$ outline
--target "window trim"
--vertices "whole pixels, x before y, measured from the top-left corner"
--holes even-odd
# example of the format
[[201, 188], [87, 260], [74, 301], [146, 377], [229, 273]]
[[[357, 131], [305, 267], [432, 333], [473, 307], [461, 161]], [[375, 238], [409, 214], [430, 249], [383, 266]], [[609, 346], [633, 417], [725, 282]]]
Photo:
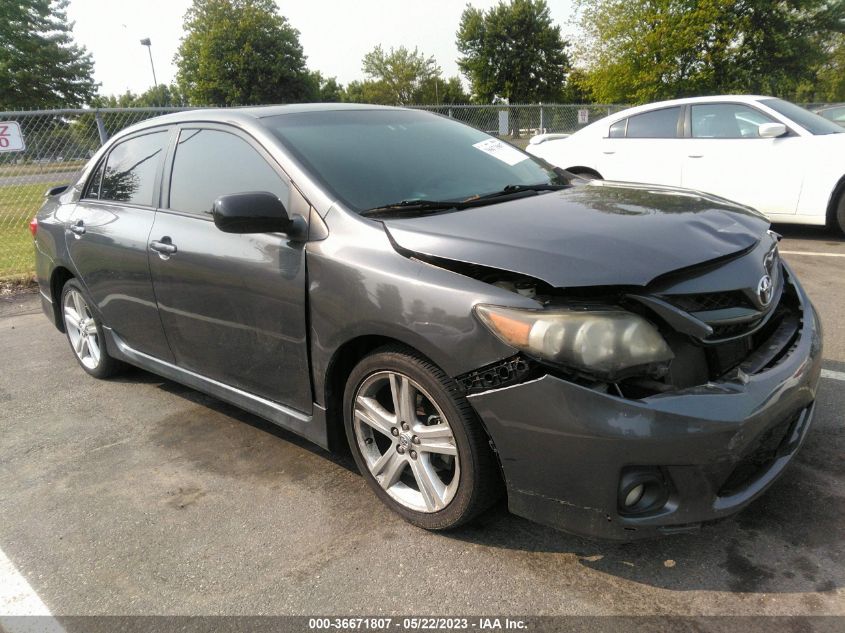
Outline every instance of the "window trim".
[[[163, 145], [164, 154], [157, 167], [150, 204], [145, 205], [140, 203], [99, 198], [85, 198], [94, 178], [100, 165], [107, 165], [107, 161], [114, 149], [125, 142], [154, 133], [165, 133], [172, 134], [172, 125], [160, 125], [144, 129], [112, 140], [111, 144], [88, 176], [79, 199], [80, 203], [124, 206], [154, 211], [157, 207], [156, 201], [160, 196], [163, 169], [167, 156], [167, 151], [170, 139], [166, 139]], [[101, 174], [100, 185], [105, 172], [105, 168]]]
[[[221, 123], [199, 121], [181, 122], [174, 127], [165, 159], [165, 168], [163, 173], [159, 199], [158, 211], [164, 213], [202, 219], [206, 221], [214, 221], [209, 213], [200, 213], [170, 208], [170, 194], [175, 157], [179, 139], [183, 131], [192, 130], [213, 130], [231, 134], [244, 141], [260, 156], [284, 183], [290, 191], [291, 205], [295, 195], [302, 195], [287, 173], [271, 154], [258, 140], [238, 126]], [[292, 213], [289, 207], [288, 214]]]

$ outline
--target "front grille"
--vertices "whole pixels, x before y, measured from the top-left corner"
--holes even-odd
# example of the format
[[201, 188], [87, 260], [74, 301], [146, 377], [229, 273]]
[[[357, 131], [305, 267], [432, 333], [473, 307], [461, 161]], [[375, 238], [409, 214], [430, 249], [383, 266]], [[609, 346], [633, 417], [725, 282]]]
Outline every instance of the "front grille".
[[719, 489], [718, 496], [728, 496], [740, 491], [746, 487], [769, 468], [778, 456], [780, 449], [787, 444], [794, 428], [808, 408], [798, 411], [764, 432], [758, 439], [751, 450], [736, 465], [734, 469]]
[[708, 338], [710, 340], [718, 340], [736, 337], [740, 336], [752, 330], [758, 326], [762, 320], [762, 317], [739, 323], [712, 326], [713, 332]]
[[746, 308], [755, 309], [744, 293], [740, 291], [721, 292], [690, 294], [667, 295], [662, 298], [685, 312], [699, 312], [735, 308]]

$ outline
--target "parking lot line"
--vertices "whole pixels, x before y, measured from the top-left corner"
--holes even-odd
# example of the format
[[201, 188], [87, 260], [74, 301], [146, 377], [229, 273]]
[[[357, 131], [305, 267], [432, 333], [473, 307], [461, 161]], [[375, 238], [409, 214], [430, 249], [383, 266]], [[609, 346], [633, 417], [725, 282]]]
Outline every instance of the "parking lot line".
[[793, 251], [779, 250], [780, 254], [785, 255], [811, 256], [828, 257], [845, 257], [845, 253], [825, 253], [821, 252], [799, 251]]
[[[63, 628], [52, 616], [44, 603], [22, 575], [18, 571], [2, 550], [0, 550], [0, 630], [12, 633], [25, 633], [37, 631], [47, 633], [65, 633]], [[36, 619], [22, 618], [17, 616], [42, 616]]]
[[821, 373], [821, 377], [826, 378], [842, 381], [845, 381], [845, 372], [835, 371], [834, 370], [822, 369]]

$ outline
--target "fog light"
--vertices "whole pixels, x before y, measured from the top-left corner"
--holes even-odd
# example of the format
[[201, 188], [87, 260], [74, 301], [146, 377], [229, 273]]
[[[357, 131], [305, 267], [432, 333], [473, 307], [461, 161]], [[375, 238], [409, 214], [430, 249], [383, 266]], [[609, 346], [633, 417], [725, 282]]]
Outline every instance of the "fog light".
[[647, 466], [631, 466], [623, 469], [620, 478], [617, 501], [620, 515], [625, 516], [641, 516], [659, 511], [669, 501], [670, 487], [664, 474], [659, 467]]
[[626, 507], [631, 507], [636, 505], [641, 499], [643, 495], [645, 489], [643, 484], [639, 484], [634, 487], [630, 489], [625, 498], [624, 503]]

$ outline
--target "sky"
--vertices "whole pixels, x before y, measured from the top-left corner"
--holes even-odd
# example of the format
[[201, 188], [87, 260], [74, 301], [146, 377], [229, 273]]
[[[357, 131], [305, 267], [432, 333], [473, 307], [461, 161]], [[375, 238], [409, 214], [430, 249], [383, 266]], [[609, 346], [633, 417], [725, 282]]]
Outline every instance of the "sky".
[[[457, 75], [455, 33], [465, 4], [464, 0], [277, 0], [280, 11], [299, 32], [309, 69], [319, 70], [327, 77], [335, 76], [342, 84], [362, 78], [361, 61], [364, 55], [380, 43], [386, 50], [403, 45], [435, 57], [446, 77]], [[74, 22], [74, 39], [92, 54], [95, 65], [95, 80], [101, 83], [100, 94], [121, 94], [128, 90], [139, 94], [153, 85], [153, 79], [147, 48], [140, 44], [141, 38], [150, 38], [157, 83], [170, 83], [175, 77], [173, 58], [183, 34], [181, 22], [191, 0], [69, 0], [68, 19]], [[566, 32], [571, 32], [572, 0], [548, 0], [553, 20]], [[474, 7], [487, 8], [496, 4], [499, 0], [470, 0]]]

